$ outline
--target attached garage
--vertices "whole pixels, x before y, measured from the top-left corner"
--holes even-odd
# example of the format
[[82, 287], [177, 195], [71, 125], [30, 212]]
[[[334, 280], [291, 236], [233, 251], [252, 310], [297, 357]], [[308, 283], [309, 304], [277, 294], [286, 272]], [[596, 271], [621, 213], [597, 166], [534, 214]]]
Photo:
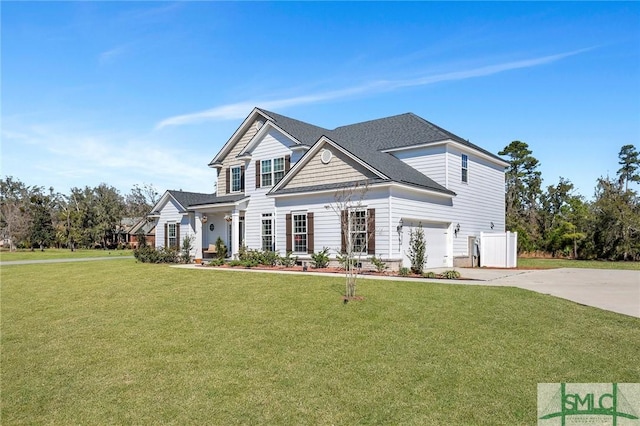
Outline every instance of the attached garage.
[[[452, 265], [452, 259], [450, 259], [450, 249], [451, 245], [450, 238], [448, 233], [449, 223], [437, 223], [430, 222], [421, 224], [424, 234], [426, 245], [427, 262], [424, 269], [447, 267]], [[409, 257], [410, 240], [411, 232], [419, 227], [419, 222], [412, 222], [409, 220], [404, 220], [402, 236], [402, 248], [403, 266], [410, 267], [411, 263]]]

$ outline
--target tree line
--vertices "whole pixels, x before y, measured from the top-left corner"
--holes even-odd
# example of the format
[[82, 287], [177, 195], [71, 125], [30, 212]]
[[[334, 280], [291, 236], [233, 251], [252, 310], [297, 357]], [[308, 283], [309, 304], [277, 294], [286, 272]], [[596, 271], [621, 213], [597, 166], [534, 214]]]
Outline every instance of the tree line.
[[509, 231], [518, 232], [518, 253], [533, 253], [538, 252], [579, 259], [640, 260], [640, 200], [638, 192], [629, 187], [630, 183], [640, 183], [640, 157], [634, 145], [623, 145], [618, 154], [620, 168], [614, 177], [600, 177], [595, 184], [594, 198], [590, 201], [575, 193], [573, 184], [567, 179], [560, 177], [558, 183], [542, 189], [542, 176], [538, 168], [540, 164], [525, 142], [513, 141], [498, 154], [509, 158], [510, 164], [506, 172], [506, 226]]
[[18, 179], [8, 176], [0, 181], [0, 238], [14, 250], [18, 248], [44, 249], [46, 247], [68, 248], [72, 250], [79, 248], [114, 248], [124, 244], [125, 218], [130, 218], [128, 226], [136, 219], [144, 219], [158, 199], [158, 193], [151, 184], [135, 185], [128, 194], [123, 195], [115, 188], [104, 183], [94, 187], [72, 188], [68, 194], [56, 193], [52, 187], [47, 190], [43, 187], [26, 185]]
[[[506, 226], [509, 231], [518, 232], [518, 249], [520, 253], [539, 253], [583, 259], [640, 260], [640, 197], [632, 185], [640, 182], [640, 156], [634, 145], [623, 145], [618, 154], [620, 168], [614, 177], [600, 177], [595, 184], [594, 200], [589, 201], [575, 191], [574, 185], [567, 179], [560, 177], [558, 183], [543, 188], [539, 162], [526, 143], [515, 140], [498, 153], [508, 158], [510, 164], [505, 173]], [[119, 244], [124, 218], [144, 218], [157, 201], [159, 194], [152, 185], [136, 185], [124, 196], [115, 188], [104, 183], [96, 187], [72, 188], [68, 194], [57, 193], [51, 188], [28, 186], [13, 177], [0, 179], [0, 238], [10, 243], [12, 247], [41, 248], [53, 246], [74, 249], [78, 247], [112, 247]]]

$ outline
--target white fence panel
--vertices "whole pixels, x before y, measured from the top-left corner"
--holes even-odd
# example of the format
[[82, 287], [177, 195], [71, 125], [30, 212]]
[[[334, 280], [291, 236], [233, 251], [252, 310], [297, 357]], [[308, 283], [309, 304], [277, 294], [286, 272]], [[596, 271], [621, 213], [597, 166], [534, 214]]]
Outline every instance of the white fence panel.
[[480, 233], [480, 267], [490, 267], [513, 268], [517, 267], [517, 233], [505, 232], [507, 233]]

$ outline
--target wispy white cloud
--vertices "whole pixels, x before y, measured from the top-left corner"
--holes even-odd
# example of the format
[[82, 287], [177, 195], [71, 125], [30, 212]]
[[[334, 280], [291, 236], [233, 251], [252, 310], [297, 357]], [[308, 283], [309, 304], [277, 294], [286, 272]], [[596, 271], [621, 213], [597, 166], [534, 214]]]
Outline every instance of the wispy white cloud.
[[[9, 148], [3, 150], [3, 174], [19, 176], [24, 174], [24, 164], [29, 164], [29, 177], [35, 185], [52, 186], [57, 190], [63, 192], [74, 186], [96, 185], [104, 181], [115, 186], [123, 192], [127, 192], [136, 183], [150, 182], [159, 188], [172, 188], [199, 191], [212, 190], [216, 172], [206, 167], [202, 158], [187, 148], [165, 146], [159, 141], [142, 136], [63, 128], [57, 125], [41, 124], [8, 123], [12, 128], [2, 130], [2, 145]], [[202, 167], [193, 167], [201, 163]]]
[[347, 98], [358, 95], [368, 95], [396, 90], [401, 88], [423, 86], [448, 81], [462, 80], [487, 76], [508, 71], [534, 67], [552, 63], [593, 49], [592, 47], [559, 54], [486, 66], [472, 69], [430, 75], [411, 79], [381, 80], [354, 87], [302, 96], [271, 100], [251, 100], [220, 106], [202, 111], [169, 117], [160, 121], [155, 126], [157, 130], [171, 126], [178, 126], [198, 123], [207, 121], [226, 120], [244, 118], [253, 107], [258, 106], [268, 109], [280, 109], [293, 106]]
[[106, 65], [113, 62], [119, 57], [126, 53], [129, 49], [127, 45], [121, 45], [100, 53], [98, 59], [100, 65]]

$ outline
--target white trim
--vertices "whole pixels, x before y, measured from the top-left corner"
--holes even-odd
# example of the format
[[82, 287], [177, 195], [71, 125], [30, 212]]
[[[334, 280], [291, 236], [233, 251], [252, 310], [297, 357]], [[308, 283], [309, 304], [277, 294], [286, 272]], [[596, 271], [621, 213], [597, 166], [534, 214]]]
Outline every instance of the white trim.
[[398, 152], [427, 147], [431, 147], [443, 145], [449, 145], [462, 151], [470, 152], [479, 157], [505, 167], [509, 167], [510, 163], [506, 161], [489, 155], [475, 148], [463, 144], [447, 138], [446, 140], [400, 147], [381, 150], [381, 152], [388, 153]]
[[[259, 173], [260, 177], [260, 188], [267, 188], [272, 187], [277, 183], [275, 174], [281, 172], [282, 176], [281, 181], [286, 173], [286, 159], [284, 155], [279, 157], [271, 158], [259, 160], [260, 169]], [[277, 171], [275, 169], [275, 160], [282, 160], [282, 169]], [[266, 173], [263, 170], [263, 162], [270, 162], [270, 171]], [[270, 175], [271, 179], [271, 183], [267, 185], [263, 180], [264, 175]]]
[[245, 133], [255, 120], [257, 115], [259, 115], [268, 120], [268, 117], [264, 114], [256, 107], [254, 107], [250, 114], [245, 119], [216, 155], [209, 163], [208, 166], [214, 168], [221, 167], [223, 162], [224, 157], [226, 156], [231, 149], [237, 142], [237, 138]]
[[312, 147], [312, 148], [301, 157], [278, 184], [274, 185], [267, 195], [268, 195], [276, 191], [285, 185], [298, 173], [300, 169], [304, 167], [322, 147], [328, 144], [353, 160], [360, 165], [373, 173], [377, 176], [388, 181], [388, 177], [361, 160], [357, 157], [345, 150], [326, 136], [322, 136]]
[[270, 129], [273, 129], [281, 133], [288, 138], [297, 145], [301, 145], [301, 142], [271, 121], [272, 120], [268, 119], [264, 124], [252, 138], [237, 156], [237, 158], [241, 158], [241, 156], [250, 155], [250, 153], [255, 147], [262, 138], [267, 134]]
[[[242, 165], [238, 165], [234, 166], [230, 166], [229, 169], [230, 170], [229, 175], [229, 192], [230, 194], [234, 194], [242, 192]], [[234, 178], [233, 174], [235, 169], [239, 170], [240, 175], [239, 180], [239, 188], [235, 191], [233, 184]]]
[[[244, 202], [248, 201], [250, 197], [248, 196], [235, 202], [222, 203], [214, 204], [206, 204], [194, 206], [191, 207], [191, 210], [195, 211], [204, 210], [208, 210], [216, 208], [222, 208], [237, 207]], [[239, 210], [244, 210], [243, 208]]]
[[[181, 207], [181, 209], [180, 213], [183, 213], [187, 210], [185, 206], [184, 206], [167, 190], [162, 196], [159, 201], [155, 204], [151, 210], [151, 212], [160, 211], [162, 206], [163, 208], [169, 200], [169, 199], [173, 199], [177, 205]], [[153, 215], [153, 217], [160, 217], [159, 213], [158, 215]]]
[[[297, 210], [295, 211], [291, 211], [291, 233], [292, 253], [297, 254], [308, 254], [309, 233], [308, 214], [308, 210]], [[296, 235], [305, 235], [305, 246], [303, 251], [296, 251], [296, 247], [295, 238]], [[296, 233], [295, 220], [296, 216], [304, 217], [304, 233]]]
[[[383, 182], [381, 183], [375, 183], [367, 185], [370, 188], [377, 188], [396, 187], [411, 190], [428, 195], [446, 198], [454, 198], [457, 194], [447, 194], [440, 192], [408, 185], [395, 182]], [[314, 190], [313, 192], [305, 191], [303, 187], [301, 192], [277, 194], [270, 191], [267, 195], [276, 198], [280, 198], [314, 195], [328, 193], [334, 193], [338, 190], [344, 189], [341, 187], [335, 188], [319, 190]]]

